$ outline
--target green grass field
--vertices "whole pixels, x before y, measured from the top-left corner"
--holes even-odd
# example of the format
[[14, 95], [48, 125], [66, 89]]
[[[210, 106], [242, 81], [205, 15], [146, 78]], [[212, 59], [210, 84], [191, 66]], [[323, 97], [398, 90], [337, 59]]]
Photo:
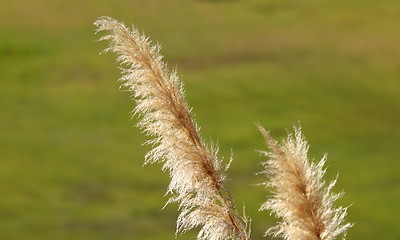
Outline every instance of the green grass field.
[[[162, 240], [174, 238], [177, 205], [171, 205], [161, 210], [167, 199], [164, 195], [168, 182], [168, 174], [162, 172], [160, 164], [142, 167], [144, 155], [149, 148], [140, 146], [146, 138], [134, 126], [136, 119], [130, 120], [133, 104], [127, 92], [118, 88], [119, 71], [113, 54], [98, 55], [106, 46], [106, 42], [97, 42], [92, 23], [100, 16], [107, 15], [136, 26], [163, 46], [162, 54], [171, 67], [177, 67], [186, 88], [187, 100], [193, 108], [204, 138], [220, 144], [220, 155], [228, 159], [232, 148], [235, 158], [230, 173], [229, 185], [239, 208], [246, 206], [246, 213], [252, 217], [252, 239], [263, 239], [263, 232], [276, 221], [268, 212], [258, 212], [259, 205], [267, 198], [266, 190], [256, 185], [263, 178], [253, 173], [260, 171], [262, 159], [255, 150], [264, 149], [264, 143], [253, 122], [259, 121], [278, 139], [283, 138], [292, 125], [300, 122], [311, 147], [311, 156], [316, 159], [329, 152], [327, 177], [331, 180], [340, 172], [336, 190], [347, 192], [338, 204], [350, 206], [348, 220], [356, 225], [348, 232], [348, 239], [381, 240], [396, 240], [400, 238], [400, 163], [400, 2], [396, 0], [341, 0], [337, 1], [321, 0], [292, 1], [288, 0], [208, 1], [203, 0], [95, 1], [30, 0], [24, 1], [3, 1], [0, 10], [0, 160], [0, 240], [94, 240], [119, 239]], [[177, 239], [195, 239], [196, 231], [190, 231]]]

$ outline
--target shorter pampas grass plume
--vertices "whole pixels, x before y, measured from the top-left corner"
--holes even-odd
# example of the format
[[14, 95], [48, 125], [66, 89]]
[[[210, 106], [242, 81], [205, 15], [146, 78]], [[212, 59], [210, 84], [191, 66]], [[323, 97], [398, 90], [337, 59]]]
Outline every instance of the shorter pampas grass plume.
[[263, 163], [265, 169], [263, 172], [268, 178], [264, 184], [272, 193], [272, 197], [261, 206], [260, 210], [269, 210], [282, 220], [278, 224], [267, 231], [265, 235], [270, 235], [288, 240], [334, 240], [338, 235], [342, 234], [344, 239], [347, 229], [353, 225], [349, 223], [343, 223], [347, 208], [340, 207], [334, 208], [334, 203], [342, 194], [335, 194], [330, 191], [337, 181], [335, 180], [327, 185], [323, 179], [325, 173], [324, 164], [326, 160], [326, 155], [317, 163], [310, 162], [308, 158], [308, 145], [303, 136], [300, 128], [294, 128], [294, 135], [290, 134], [286, 140], [281, 144], [274, 140], [266, 130], [259, 125], [257, 125], [271, 151], [261, 152], [269, 159]]

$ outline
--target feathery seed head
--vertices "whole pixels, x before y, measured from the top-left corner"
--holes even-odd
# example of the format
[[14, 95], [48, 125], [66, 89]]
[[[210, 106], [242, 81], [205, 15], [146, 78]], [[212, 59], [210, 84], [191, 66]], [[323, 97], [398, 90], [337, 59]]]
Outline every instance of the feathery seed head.
[[110, 33], [99, 40], [110, 40], [110, 47], [105, 50], [115, 52], [118, 56], [117, 61], [126, 68], [122, 70], [121, 84], [130, 91], [136, 102], [134, 113], [142, 117], [137, 126], [154, 139], [148, 141], [154, 148], [148, 152], [145, 158], [145, 163], [163, 162], [163, 170], [169, 171], [171, 179], [167, 192], [173, 195], [168, 202], [178, 202], [181, 212], [177, 221], [177, 232], [184, 232], [198, 226], [202, 227], [198, 235], [198, 239], [222, 240], [227, 239], [250, 239], [245, 227], [246, 223], [238, 216], [233, 200], [224, 196], [230, 194], [223, 186], [226, 177], [225, 170], [218, 159], [216, 152], [207, 148], [199, 133], [199, 128], [192, 117], [190, 109], [184, 100], [183, 86], [174, 70], [171, 74], [159, 53], [160, 45], [152, 46], [148, 38], [140, 34], [135, 28], [129, 29], [117, 21], [109, 17], [102, 17], [95, 22], [97, 32], [106, 31]]
[[270, 151], [266, 152], [261, 152], [269, 159], [262, 164], [265, 166], [264, 173], [270, 178], [264, 184], [269, 188], [273, 195], [273, 197], [265, 202], [259, 210], [269, 210], [282, 220], [278, 225], [269, 229], [265, 234], [276, 237], [280, 236], [287, 240], [332, 240], [341, 234], [345, 235], [347, 229], [353, 225], [349, 223], [343, 223], [347, 208], [334, 208], [333, 203], [343, 194], [332, 194], [331, 190], [337, 180], [332, 181], [327, 187], [323, 177], [325, 173], [324, 164], [326, 160], [325, 155], [319, 163], [310, 163], [307, 156], [309, 147], [302, 134], [300, 128], [295, 128], [294, 135], [289, 135], [287, 139], [280, 144], [273, 139], [265, 129], [258, 124], [258, 127], [265, 139]]

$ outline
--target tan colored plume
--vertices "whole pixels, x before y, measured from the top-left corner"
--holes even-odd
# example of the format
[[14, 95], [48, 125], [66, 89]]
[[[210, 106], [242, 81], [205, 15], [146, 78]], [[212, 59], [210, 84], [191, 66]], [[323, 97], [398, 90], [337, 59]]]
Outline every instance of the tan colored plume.
[[94, 23], [98, 31], [107, 31], [108, 35], [101, 37], [101, 40], [110, 40], [110, 47], [105, 51], [112, 51], [118, 54], [117, 61], [126, 68], [122, 72], [121, 82], [132, 94], [136, 102], [135, 113], [141, 116], [138, 126], [153, 139], [147, 142], [154, 147], [146, 156], [144, 163], [163, 162], [163, 170], [169, 171], [171, 179], [167, 192], [173, 195], [168, 202], [179, 202], [180, 213], [177, 222], [177, 232], [183, 232], [196, 227], [201, 227], [197, 239], [221, 240], [226, 239], [249, 239], [246, 220], [238, 215], [235, 205], [224, 185], [227, 167], [223, 167], [215, 149], [208, 148], [199, 133], [199, 128], [192, 117], [191, 112], [184, 99], [183, 86], [175, 72], [169, 72], [159, 53], [160, 45], [151, 45], [150, 41], [135, 28], [129, 29], [119, 22], [109, 17], [102, 17]]
[[272, 193], [272, 197], [263, 204], [260, 210], [269, 210], [282, 220], [276, 226], [269, 229], [265, 235], [270, 235], [288, 240], [333, 240], [340, 234], [345, 235], [347, 229], [353, 226], [349, 223], [343, 223], [347, 208], [334, 208], [333, 203], [343, 194], [334, 194], [330, 191], [335, 184], [336, 180], [326, 185], [323, 179], [325, 172], [324, 165], [326, 158], [324, 157], [319, 163], [310, 163], [307, 156], [309, 147], [302, 134], [300, 128], [295, 128], [294, 135], [290, 135], [282, 144], [278, 144], [262, 126], [258, 125], [258, 127], [265, 139], [270, 151], [266, 152], [261, 152], [269, 159], [263, 163], [265, 168], [263, 172], [269, 178], [264, 184]]

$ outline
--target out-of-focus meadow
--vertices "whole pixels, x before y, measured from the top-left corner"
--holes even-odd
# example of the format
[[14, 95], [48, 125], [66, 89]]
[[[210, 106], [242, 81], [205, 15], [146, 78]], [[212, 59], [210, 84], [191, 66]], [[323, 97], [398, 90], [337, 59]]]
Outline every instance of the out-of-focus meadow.
[[[263, 239], [263, 232], [276, 221], [269, 213], [256, 211], [268, 195], [263, 188], [255, 185], [263, 179], [253, 174], [261, 170], [260, 162], [264, 161], [255, 150], [264, 149], [263, 140], [253, 124], [258, 120], [277, 138], [283, 138], [292, 125], [300, 122], [311, 145], [310, 154], [316, 159], [329, 152], [327, 179], [331, 180], [340, 172], [336, 190], [347, 192], [338, 204], [350, 206], [348, 220], [356, 224], [348, 233], [348, 239], [378, 240], [400, 239], [400, 163], [400, 2], [396, 0], [338, 0], [304, 0], [300, 1], [280, 0], [216, 1], [194, 0], [66, 1], [32, 0], [28, 1], [2, 1], [0, 9], [0, 160], [0, 240], [76, 240], [125, 239], [158, 240], [173, 239], [178, 212], [173, 204], [161, 210], [167, 198], [164, 194], [168, 183], [168, 174], [162, 172], [160, 164], [142, 167], [144, 155], [149, 148], [140, 146], [145, 138], [134, 125], [130, 112], [134, 105], [127, 92], [118, 88], [119, 71], [113, 54], [98, 55], [106, 46], [106, 42], [97, 42], [92, 23], [100, 16], [107, 15], [134, 25], [163, 46], [162, 53], [171, 68], [177, 67], [186, 88], [187, 100], [192, 107], [205, 139], [219, 143], [221, 155], [228, 159], [232, 148], [235, 160], [229, 173], [229, 184], [239, 209], [246, 205], [246, 213], [252, 217], [252, 239]], [[197, 231], [190, 231], [177, 239], [194, 239]]]

